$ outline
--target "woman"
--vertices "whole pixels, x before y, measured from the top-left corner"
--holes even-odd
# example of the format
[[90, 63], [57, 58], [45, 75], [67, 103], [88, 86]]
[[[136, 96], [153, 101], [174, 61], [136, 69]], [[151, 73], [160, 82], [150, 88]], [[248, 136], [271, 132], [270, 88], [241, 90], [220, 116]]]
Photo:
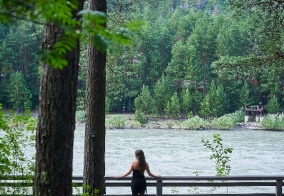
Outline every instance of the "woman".
[[149, 166], [145, 159], [144, 152], [140, 149], [139, 149], [135, 151], [135, 156], [136, 160], [133, 162], [132, 163], [128, 172], [121, 176], [117, 176], [116, 178], [122, 178], [128, 176], [133, 170], [133, 174], [131, 184], [132, 195], [135, 196], [141, 196], [145, 194], [146, 188], [146, 180], [144, 174], [145, 170], [147, 171], [148, 175], [154, 178], [156, 178], [160, 177], [153, 174], [151, 172], [149, 168]]

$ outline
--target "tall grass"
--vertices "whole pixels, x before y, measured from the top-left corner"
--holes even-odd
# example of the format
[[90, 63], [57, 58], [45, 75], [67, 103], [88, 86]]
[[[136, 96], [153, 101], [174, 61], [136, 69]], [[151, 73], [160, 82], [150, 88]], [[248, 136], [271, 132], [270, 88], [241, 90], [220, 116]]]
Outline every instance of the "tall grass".
[[264, 117], [263, 120], [260, 125], [266, 129], [269, 130], [283, 130], [284, 128], [284, 114], [282, 113], [278, 114], [269, 114]]

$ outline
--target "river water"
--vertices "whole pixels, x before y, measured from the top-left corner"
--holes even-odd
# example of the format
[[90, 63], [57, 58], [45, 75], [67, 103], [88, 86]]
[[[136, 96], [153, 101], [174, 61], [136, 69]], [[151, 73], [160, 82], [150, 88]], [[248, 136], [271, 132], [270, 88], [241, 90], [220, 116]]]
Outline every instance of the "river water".
[[[216, 175], [214, 160], [210, 160], [211, 151], [204, 147], [201, 138], [208, 139], [212, 142], [214, 133], [219, 133], [223, 141], [224, 147], [229, 147], [233, 148], [230, 165], [232, 169], [230, 175], [284, 175], [284, 132], [275, 131], [253, 130], [238, 129], [226, 131], [206, 130], [191, 131], [185, 130], [174, 130], [124, 129], [119, 130], [107, 130], [106, 135], [106, 152], [105, 156], [106, 168], [106, 176], [115, 176], [123, 174], [128, 170], [131, 163], [134, 159], [134, 151], [137, 149], [143, 149], [146, 159], [149, 164], [152, 173], [163, 176], [195, 176], [194, 172], [198, 171], [199, 175]], [[73, 171], [73, 175], [78, 175], [82, 176], [83, 172], [84, 134], [84, 126], [78, 126], [75, 131]], [[112, 188], [106, 193], [130, 193], [130, 188]], [[187, 193], [192, 191], [188, 189], [184, 192], [181, 188], [170, 188], [167, 192], [179, 191], [181, 193]], [[252, 192], [262, 189], [267, 192], [268, 188], [254, 188]], [[156, 193], [150, 188], [147, 193]], [[234, 192], [234, 188], [229, 187], [229, 190]], [[202, 192], [203, 190], [195, 190], [195, 192]], [[275, 188], [269, 190], [273, 193]]]

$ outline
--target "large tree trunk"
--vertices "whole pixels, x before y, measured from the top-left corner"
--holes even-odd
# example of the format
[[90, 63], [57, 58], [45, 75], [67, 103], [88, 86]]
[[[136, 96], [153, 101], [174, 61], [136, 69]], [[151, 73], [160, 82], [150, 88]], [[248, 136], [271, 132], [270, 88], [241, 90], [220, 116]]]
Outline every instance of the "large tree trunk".
[[[87, 77], [86, 116], [85, 141], [84, 168], [84, 184], [90, 186], [90, 189], [85, 191], [92, 195], [101, 196], [104, 194], [104, 187], [103, 189], [105, 170], [105, 104], [106, 82], [105, 72], [106, 66], [106, 52], [99, 51], [90, 43], [87, 49], [87, 62], [88, 66], [87, 73]], [[101, 11], [106, 13], [106, 0], [89, 0], [89, 9], [94, 10]], [[99, 193], [94, 194], [95, 191]]]
[[[71, 51], [66, 56], [66, 60], [68, 61], [68, 65], [61, 70], [59, 69], [55, 69], [45, 63], [42, 64], [42, 71], [39, 101], [39, 115], [38, 126], [36, 136], [36, 162], [35, 185], [35, 196], [72, 196], [72, 177], [73, 147], [75, 124], [76, 100], [79, 61], [80, 47], [79, 40], [77, 40], [77, 47]], [[49, 49], [53, 46], [62, 33], [62, 29], [52, 23], [50, 23], [45, 26], [45, 38], [43, 44], [43, 49]], [[84, 0], [78, 0], [79, 7], [77, 11], [74, 11], [74, 18], [78, 10], [82, 9]]]

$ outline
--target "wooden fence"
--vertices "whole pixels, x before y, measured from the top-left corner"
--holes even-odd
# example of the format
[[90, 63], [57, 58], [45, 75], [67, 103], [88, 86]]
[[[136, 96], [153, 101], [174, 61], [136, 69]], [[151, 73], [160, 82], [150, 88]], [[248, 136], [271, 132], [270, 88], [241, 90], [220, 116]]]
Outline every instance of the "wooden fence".
[[[195, 196], [193, 195], [202, 196], [226, 196], [224, 195], [233, 196], [283, 196], [282, 190], [283, 184], [284, 176], [225, 176], [221, 177], [213, 176], [163, 176], [163, 177], [155, 179], [147, 177], [147, 187], [152, 187], [155, 189], [155, 193], [147, 194], [147, 196]], [[130, 187], [131, 183], [131, 177], [127, 177], [122, 179], [117, 179], [113, 177], [105, 177], [105, 182], [106, 192], [105, 196], [131, 196], [131, 191]], [[17, 185], [17, 188], [22, 187], [29, 187], [32, 189], [33, 184], [32, 181], [20, 176], [11, 176], [7, 177], [0, 177], [0, 188], [7, 187], [13, 187], [13, 185]], [[211, 192], [207, 193], [187, 193], [189, 192], [181, 193], [177, 192], [173, 193], [163, 193], [164, 188], [168, 188], [170, 187], [174, 187], [178, 189], [180, 187], [192, 188], [209, 187], [215, 188], [217, 187], [216, 191]], [[230, 193], [230, 191], [221, 192], [216, 193], [220, 187], [255, 187], [256, 192], [251, 193], [245, 192]], [[125, 187], [129, 190], [129, 194], [119, 194], [121, 193], [109, 194], [107, 189], [112, 189], [111, 193], [116, 191], [113, 191], [119, 187]], [[73, 176], [73, 184], [77, 186], [77, 190], [81, 187], [83, 183], [83, 176]], [[257, 190], [261, 187], [272, 187], [273, 192], [264, 192]], [[19, 195], [32, 195], [27, 193], [25, 194], [16, 194]], [[74, 195], [79, 195], [78, 193], [74, 193]], [[9, 194], [12, 195], [17, 195], [15, 194]]]

